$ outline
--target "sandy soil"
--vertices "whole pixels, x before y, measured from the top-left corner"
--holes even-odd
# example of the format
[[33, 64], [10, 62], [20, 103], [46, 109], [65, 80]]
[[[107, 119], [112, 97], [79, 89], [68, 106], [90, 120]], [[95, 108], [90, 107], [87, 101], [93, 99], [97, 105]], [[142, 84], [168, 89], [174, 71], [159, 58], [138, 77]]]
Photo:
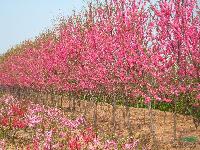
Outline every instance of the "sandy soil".
[[[191, 149], [196, 150], [200, 150], [200, 126], [196, 129], [193, 123], [192, 117], [189, 116], [177, 115], [177, 138], [179, 139], [183, 137], [192, 136], [198, 137], [199, 142], [195, 144], [182, 142], [174, 142], [173, 137], [173, 114], [169, 112], [164, 112], [157, 110], [153, 110], [154, 125], [156, 136], [157, 144], [159, 150], [187, 150]], [[138, 138], [141, 142], [145, 143], [147, 147], [151, 147], [152, 142], [149, 127], [149, 112], [147, 109], [139, 108], [130, 108], [130, 118], [132, 134], [134, 138]], [[113, 126], [111, 122], [112, 114], [112, 106], [108, 104], [102, 103], [98, 103], [97, 108], [97, 129], [99, 133], [103, 133], [112, 134], [114, 130], [113, 131]], [[68, 101], [65, 101], [64, 108], [66, 111], [66, 115], [75, 117], [84, 113], [86, 109], [86, 120], [91, 124], [93, 124], [94, 111], [95, 105], [94, 103], [84, 102], [80, 102], [80, 106], [76, 105], [76, 110], [73, 112], [68, 111], [69, 103]], [[123, 114], [125, 113], [125, 108], [122, 106], [117, 106], [115, 115], [116, 119], [116, 129], [115, 133], [118, 135], [125, 136], [129, 134], [127, 127], [125, 126]]]

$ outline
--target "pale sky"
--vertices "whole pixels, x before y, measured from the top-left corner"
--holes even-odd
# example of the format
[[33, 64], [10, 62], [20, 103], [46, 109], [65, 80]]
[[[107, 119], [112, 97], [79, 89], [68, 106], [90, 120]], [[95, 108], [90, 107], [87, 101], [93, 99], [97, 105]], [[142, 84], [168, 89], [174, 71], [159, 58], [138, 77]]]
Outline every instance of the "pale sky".
[[41, 33], [47, 29], [51, 28], [56, 22], [55, 23], [56, 18], [63, 16], [66, 16], [72, 14], [74, 9], [75, 10], [80, 11], [85, 6], [87, 5], [86, 0], [0, 0], [0, 54], [5, 53], [8, 49], [17, 44], [21, 44], [19, 43], [25, 40], [33, 38]]

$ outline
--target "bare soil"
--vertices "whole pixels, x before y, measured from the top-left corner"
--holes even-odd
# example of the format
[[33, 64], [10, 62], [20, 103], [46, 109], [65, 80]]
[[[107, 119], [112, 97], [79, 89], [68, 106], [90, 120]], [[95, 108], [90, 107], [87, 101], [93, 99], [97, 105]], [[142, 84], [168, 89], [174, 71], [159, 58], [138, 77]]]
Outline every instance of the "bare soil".
[[[191, 116], [177, 115], [177, 138], [179, 139], [185, 137], [193, 136], [197, 137], [199, 141], [195, 143], [187, 142], [182, 142], [178, 141], [174, 142], [173, 137], [173, 114], [169, 112], [165, 112], [157, 110], [153, 110], [154, 127], [156, 135], [157, 145], [159, 150], [189, 150], [191, 149], [196, 150], [200, 150], [200, 126], [196, 129], [193, 123], [193, 120]], [[146, 145], [146, 147], [152, 147], [152, 140], [149, 128], [149, 110], [142, 108], [130, 108], [130, 118], [132, 134], [133, 137], [138, 139]], [[110, 135], [113, 134], [112, 114], [112, 105], [104, 103], [98, 103], [97, 108], [97, 130], [101, 135], [101, 133]], [[70, 105], [72, 106], [72, 102], [67, 101], [65, 100], [64, 106], [66, 111], [66, 115], [74, 117], [78, 116], [82, 114], [86, 111], [86, 119], [89, 124], [94, 124], [94, 111], [95, 105], [94, 103], [82, 101], [77, 104], [75, 111], [67, 111]], [[120, 137], [128, 136], [129, 134], [127, 127], [125, 125], [124, 116], [125, 112], [125, 108], [122, 106], [117, 106], [115, 114], [116, 122], [116, 128], [115, 133]]]

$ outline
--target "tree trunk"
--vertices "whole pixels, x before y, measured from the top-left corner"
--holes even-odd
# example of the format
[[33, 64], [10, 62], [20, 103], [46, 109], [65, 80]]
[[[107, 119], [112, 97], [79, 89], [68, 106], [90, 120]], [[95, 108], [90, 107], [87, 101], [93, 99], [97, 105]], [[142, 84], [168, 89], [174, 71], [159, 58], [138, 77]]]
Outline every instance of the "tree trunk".
[[124, 125], [126, 128], [126, 101], [124, 97], [123, 106], [125, 106], [125, 111], [124, 108], [122, 112], [123, 112]]
[[63, 108], [63, 102], [64, 94], [62, 92], [60, 102], [60, 107]]
[[[20, 99], [21, 97], [21, 91], [19, 87], [17, 90], [17, 98]], [[11, 92], [10, 92], [11, 94], [13, 93]]]
[[84, 116], [86, 119], [87, 112], [87, 108], [88, 110], [87, 105], [86, 94], [84, 94]]
[[54, 100], [55, 96], [54, 98], [54, 92], [52, 90], [51, 95], [51, 105], [54, 106], [55, 106]]
[[130, 136], [131, 135], [132, 135], [131, 125], [130, 116], [130, 112], [129, 103], [129, 99], [127, 99], [126, 102], [126, 125]]
[[76, 109], [76, 102], [75, 97], [72, 97], [73, 106], [72, 107], [72, 111], [75, 111]]
[[153, 147], [154, 149], [158, 149], [156, 142], [157, 141], [156, 138], [155, 130], [153, 117], [151, 105], [151, 101], [148, 105], [149, 113], [150, 123], [149, 121], [149, 126], [152, 137]]
[[115, 133], [116, 127], [116, 117], [115, 119], [116, 111], [116, 96], [115, 93], [112, 101], [112, 121], [113, 129], [113, 133]]
[[98, 103], [97, 105], [97, 100], [95, 97], [93, 100], [94, 106], [93, 110], [94, 108], [93, 115], [93, 124], [95, 131], [97, 128], [97, 107]]
[[177, 139], [177, 114], [176, 113], [177, 109], [176, 104], [177, 100], [175, 97], [174, 102], [174, 106], [173, 119], [173, 133], [174, 143]]

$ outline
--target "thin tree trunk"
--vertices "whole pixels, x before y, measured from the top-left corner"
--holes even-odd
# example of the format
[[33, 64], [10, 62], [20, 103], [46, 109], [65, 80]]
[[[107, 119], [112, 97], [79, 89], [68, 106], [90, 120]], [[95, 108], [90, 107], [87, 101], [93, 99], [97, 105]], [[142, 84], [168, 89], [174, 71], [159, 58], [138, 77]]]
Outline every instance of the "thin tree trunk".
[[63, 108], [63, 102], [64, 94], [62, 92], [60, 102], [60, 107]]
[[72, 109], [74, 112], [76, 109], [76, 101], [74, 96], [73, 95], [72, 100], [73, 104]]
[[72, 101], [72, 97], [70, 92], [68, 95], [68, 99], [69, 105], [67, 109], [69, 109], [69, 111], [71, 111], [72, 103], [71, 105]]
[[[48, 106], [49, 93], [48, 90], [46, 94], [46, 100]], [[44, 104], [45, 106], [45, 102], [44, 100]]]
[[176, 115], [177, 111], [176, 113], [177, 109], [176, 104], [177, 100], [175, 97], [174, 102], [174, 107], [173, 120], [173, 133], [174, 143], [177, 139], [177, 113]]
[[[18, 99], [22, 98], [21, 97], [21, 91], [19, 87], [17, 91]], [[10, 93], [12, 94], [11, 90]]]
[[145, 122], [143, 122], [145, 126], [146, 122], [146, 112], [144, 108], [144, 120], [143, 121]]
[[37, 95], [36, 102], [38, 103], [42, 103], [40, 101], [41, 94], [39, 90], [37, 93]]
[[52, 90], [51, 95], [51, 105], [54, 106], [55, 106], [54, 101], [54, 92]]
[[[79, 94], [77, 94], [76, 98], [77, 96], [77, 104], [79, 108], [79, 111], [81, 111], [81, 96], [80, 95], [82, 95], [81, 91]], [[79, 95], [79, 96], [78, 96], [78, 95]]]
[[150, 119], [149, 126], [152, 137], [154, 150], [155, 149], [159, 149], [157, 148], [156, 139], [155, 130], [153, 117], [151, 105], [151, 101], [148, 105], [149, 113], [149, 117]]
[[126, 125], [130, 136], [132, 133], [131, 127], [130, 114], [129, 101], [127, 98], [126, 103]]
[[84, 94], [84, 116], [86, 119], [87, 112], [87, 108], [88, 110], [87, 105], [86, 94]]
[[94, 122], [93, 123], [95, 131], [97, 128], [97, 107], [98, 103], [97, 105], [97, 100], [98, 99], [94, 98], [94, 102], [92, 103], [96, 104], [94, 106], [93, 119]]
[[126, 128], [126, 101], [124, 97], [123, 105], [125, 106], [125, 111], [124, 108], [122, 112], [123, 112], [124, 125]]
[[24, 93], [23, 88], [21, 88], [21, 92], [20, 96], [21, 94], [21, 99], [23, 99], [23, 91]]
[[130, 135], [132, 135], [131, 125], [130, 116], [130, 110], [129, 106], [130, 102], [128, 96], [128, 95], [127, 91], [128, 93], [127, 88], [125, 85], [125, 105], [126, 109], [125, 107], [126, 111], [126, 113], [125, 111], [127, 121], [125, 121], [129, 134]]
[[115, 93], [112, 101], [112, 121], [113, 129], [113, 133], [115, 133], [116, 127], [116, 117], [115, 119], [116, 111], [116, 96]]

